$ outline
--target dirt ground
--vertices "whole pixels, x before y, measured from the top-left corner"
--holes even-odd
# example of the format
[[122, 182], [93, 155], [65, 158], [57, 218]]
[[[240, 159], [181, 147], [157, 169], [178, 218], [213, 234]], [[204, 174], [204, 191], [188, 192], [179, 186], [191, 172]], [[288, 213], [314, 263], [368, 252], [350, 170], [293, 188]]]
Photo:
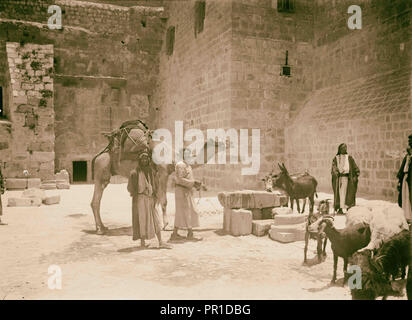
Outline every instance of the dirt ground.
[[[332, 253], [328, 243], [327, 260], [320, 264], [314, 263], [316, 243], [311, 240], [309, 250], [310, 266], [302, 266], [304, 241], [287, 244], [278, 243], [266, 237], [245, 236], [237, 237], [222, 234], [222, 209], [216, 197], [202, 197], [199, 204], [201, 226], [196, 234], [203, 237], [203, 241], [174, 244], [172, 250], [158, 250], [156, 240], [151, 241], [149, 249], [143, 250], [138, 249], [139, 242], [133, 242], [131, 235], [131, 200], [124, 184], [114, 184], [106, 189], [102, 202], [102, 220], [111, 229], [106, 236], [95, 235], [94, 221], [90, 205], [93, 189], [93, 185], [73, 185], [70, 190], [51, 190], [47, 194], [61, 194], [61, 203], [57, 205], [26, 208], [16, 208], [6, 207], [8, 197], [20, 195], [20, 191], [10, 191], [3, 195], [4, 212], [3, 219], [9, 225], [0, 227], [0, 245], [1, 249], [0, 268], [0, 299], [249, 299], [351, 299], [348, 287], [329, 285], [332, 274]], [[48, 268], [52, 265], [58, 265], [62, 271], [62, 289], [48, 289]], [[168, 215], [172, 223], [174, 213], [174, 195], [169, 193]], [[339, 260], [338, 277], [342, 282], [343, 272], [343, 261]], [[343, 227], [345, 217], [338, 217], [337, 223]], [[166, 230], [161, 235], [168, 240], [171, 232]], [[320, 198], [331, 198], [326, 194], [319, 194]]]

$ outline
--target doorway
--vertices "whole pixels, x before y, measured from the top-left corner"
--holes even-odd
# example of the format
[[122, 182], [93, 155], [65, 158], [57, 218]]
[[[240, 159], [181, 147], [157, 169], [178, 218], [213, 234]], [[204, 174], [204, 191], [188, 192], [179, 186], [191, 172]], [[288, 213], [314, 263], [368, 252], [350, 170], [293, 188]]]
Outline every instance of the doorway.
[[73, 182], [87, 182], [87, 161], [73, 161]]

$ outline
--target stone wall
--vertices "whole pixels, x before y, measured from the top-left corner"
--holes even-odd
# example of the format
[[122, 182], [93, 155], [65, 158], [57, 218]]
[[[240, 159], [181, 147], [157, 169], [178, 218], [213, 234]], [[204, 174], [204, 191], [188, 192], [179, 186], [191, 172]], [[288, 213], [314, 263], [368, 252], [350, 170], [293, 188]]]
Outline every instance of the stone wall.
[[359, 30], [348, 30], [346, 22], [349, 15], [345, 14], [351, 2], [347, 1], [334, 2], [335, 6], [329, 1], [318, 1], [316, 15], [314, 65], [313, 73], [316, 91], [310, 97], [297, 117], [286, 133], [286, 149], [287, 163], [293, 171], [307, 169], [319, 180], [320, 189], [331, 192], [330, 171], [332, 160], [340, 143], [344, 142], [348, 144], [349, 153], [353, 155], [361, 170], [359, 188], [360, 194], [367, 194], [381, 198], [395, 200], [397, 195], [396, 188], [396, 174], [407, 143], [407, 136], [412, 133], [411, 88], [411, 40], [410, 36], [411, 10], [411, 3], [407, 1], [361, 1], [363, 16], [363, 28]]
[[[54, 63], [55, 127], [56, 142], [55, 147], [55, 170], [67, 169], [72, 176], [72, 161], [83, 160], [88, 161], [88, 181], [91, 181], [90, 163], [93, 156], [107, 145], [107, 141], [101, 133], [113, 130], [124, 121], [137, 117], [152, 126], [154, 118], [153, 107], [151, 101], [157, 79], [159, 62], [158, 52], [161, 48], [164, 29], [164, 14], [162, 8], [128, 7], [77, 1], [30, 1], [18, 2], [9, 0], [0, 3], [3, 9], [0, 15], [0, 40], [20, 42], [22, 44], [53, 44], [55, 49]], [[46, 25], [48, 17], [47, 6], [53, 3], [60, 5], [63, 13], [62, 30], [49, 30]], [[31, 21], [29, 17], [32, 10], [37, 12]]]
[[11, 162], [6, 163], [5, 172], [6, 176], [23, 177], [23, 170], [27, 169], [32, 177], [43, 177], [50, 180], [54, 175], [54, 141], [55, 137], [54, 132], [53, 80], [51, 76], [53, 71], [53, 46], [28, 44], [22, 46], [18, 43], [7, 42], [6, 47], [9, 72], [10, 77], [9, 100], [8, 105], [12, 130]]
[[[258, 188], [263, 186], [259, 178], [271, 170], [273, 163], [284, 160], [285, 145], [284, 128], [297, 111], [300, 106], [312, 89], [313, 23], [313, 6], [312, 1], [296, 1], [294, 13], [277, 12], [277, 1], [265, 0], [234, 0], [232, 16], [233, 33], [232, 52], [232, 126], [236, 128], [261, 128], [261, 173], [256, 176], [244, 176], [238, 183], [249, 188]], [[291, 77], [280, 76], [281, 68], [285, 63], [286, 51], [288, 51], [288, 63], [291, 67]]]
[[[158, 107], [157, 118], [157, 127], [170, 129], [174, 134], [175, 120], [184, 121], [185, 130], [195, 128], [202, 130], [216, 128], [229, 128], [231, 116], [231, 89], [230, 85], [231, 45], [231, 1], [206, 0], [206, 13], [203, 31], [195, 35], [194, 29], [195, 21], [195, 1], [188, 0], [186, 1], [165, 1], [165, 8], [169, 17], [166, 28], [175, 26], [175, 35], [174, 52], [170, 56], [166, 54], [166, 44], [163, 45], [160, 58], [159, 83], [154, 95], [154, 104]], [[196, 170], [196, 176], [200, 179], [204, 179], [209, 187], [224, 186], [230, 174], [229, 166], [221, 165], [209, 165]]]

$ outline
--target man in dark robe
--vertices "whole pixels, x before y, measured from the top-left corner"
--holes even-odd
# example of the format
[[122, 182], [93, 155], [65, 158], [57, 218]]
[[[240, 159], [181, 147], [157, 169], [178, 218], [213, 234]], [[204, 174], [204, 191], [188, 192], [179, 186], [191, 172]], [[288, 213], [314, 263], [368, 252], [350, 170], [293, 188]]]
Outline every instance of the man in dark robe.
[[408, 145], [407, 152], [403, 160], [398, 173], [397, 177], [399, 181], [398, 184], [398, 189], [399, 193], [398, 202], [399, 206], [404, 210], [405, 217], [409, 224], [411, 223], [412, 217], [412, 133], [408, 138]]
[[332, 184], [334, 195], [334, 209], [338, 214], [342, 214], [352, 207], [356, 205], [356, 196], [358, 181], [358, 176], [360, 175], [360, 171], [352, 156], [348, 155], [346, 144], [341, 144], [338, 149], [338, 153], [333, 159], [331, 172], [332, 176]]
[[132, 219], [133, 239], [134, 241], [140, 239], [142, 248], [146, 248], [145, 240], [153, 239], [156, 236], [159, 242], [159, 248], [171, 249], [171, 246], [162, 241], [161, 234], [161, 218], [159, 213], [155, 206], [158, 186], [157, 175], [150, 160], [149, 154], [147, 152], [143, 152], [139, 154], [138, 163], [138, 167], [131, 172], [128, 183], [128, 190], [132, 198]]

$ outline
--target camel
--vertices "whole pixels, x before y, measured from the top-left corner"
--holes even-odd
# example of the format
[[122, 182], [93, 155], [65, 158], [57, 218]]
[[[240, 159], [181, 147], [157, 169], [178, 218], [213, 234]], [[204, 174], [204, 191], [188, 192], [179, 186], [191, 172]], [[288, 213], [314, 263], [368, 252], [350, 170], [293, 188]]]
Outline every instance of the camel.
[[[108, 228], [103, 224], [100, 213], [100, 205], [104, 190], [110, 182], [111, 175], [119, 175], [125, 177], [129, 177], [130, 171], [138, 166], [136, 154], [142, 149], [145, 148], [152, 151], [155, 145], [151, 139], [151, 132], [145, 124], [139, 120], [126, 121], [119, 129], [109, 133], [103, 133], [109, 139], [109, 144], [92, 159], [92, 175], [94, 182], [94, 192], [91, 204], [96, 226], [96, 234], [100, 235], [104, 235]], [[166, 164], [154, 165], [159, 175], [159, 181], [158, 196], [156, 205], [160, 204], [162, 208], [164, 229], [168, 226], [166, 213], [167, 201], [166, 197], [168, 178], [175, 170], [175, 162], [171, 164]], [[202, 149], [204, 156], [205, 162], [210, 159], [212, 153], [207, 151], [208, 142], [205, 142]], [[203, 165], [201, 164], [193, 164], [191, 168], [195, 169]], [[213, 142], [212, 146], [217, 147], [219, 143]]]

